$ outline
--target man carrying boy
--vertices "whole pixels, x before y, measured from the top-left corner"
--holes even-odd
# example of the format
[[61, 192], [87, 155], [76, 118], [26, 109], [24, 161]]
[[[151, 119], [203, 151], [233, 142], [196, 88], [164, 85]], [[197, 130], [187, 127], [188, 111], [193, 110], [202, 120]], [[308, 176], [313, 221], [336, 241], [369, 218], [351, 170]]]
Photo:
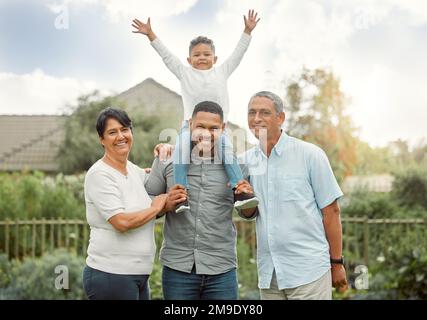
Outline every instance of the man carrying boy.
[[[236, 268], [237, 264], [236, 251], [236, 230], [232, 221], [233, 203], [233, 191], [226, 186], [228, 179], [223, 165], [212, 163], [214, 158], [218, 156], [218, 145], [220, 136], [225, 125], [221, 107], [214, 102], [207, 101], [199, 103], [195, 108], [190, 123], [191, 132], [194, 140], [193, 156], [197, 159], [189, 165], [189, 197], [190, 209], [178, 214], [166, 214], [163, 232], [164, 237], [160, 255], [160, 260], [163, 266], [162, 283], [164, 298], [168, 300], [182, 299], [189, 300], [207, 299], [234, 300], [238, 298], [238, 288]], [[165, 192], [175, 185], [174, 181], [172, 164], [170, 160], [165, 163], [156, 158], [153, 163], [151, 172], [145, 186], [149, 195], [154, 196]], [[237, 186], [236, 193], [254, 194], [252, 188], [247, 181], [243, 180]], [[238, 210], [239, 214], [242, 218], [249, 219], [255, 217], [258, 212], [256, 208]], [[244, 171], [247, 175], [247, 170], [243, 166]]]
[[[226, 124], [229, 107], [227, 81], [229, 77], [239, 64], [250, 43], [252, 30], [256, 27], [259, 20], [254, 10], [250, 10], [247, 19], [244, 15], [244, 31], [233, 53], [221, 66], [213, 68], [218, 58], [215, 55], [215, 48], [212, 40], [199, 36], [191, 41], [187, 60], [190, 66], [186, 66], [174, 55], [164, 45], [152, 30], [150, 17], [146, 24], [137, 19], [133, 20], [134, 33], [140, 33], [147, 36], [151, 44], [161, 57], [168, 68], [180, 81], [184, 110], [184, 118], [180, 135], [177, 140], [173, 157], [173, 167], [175, 183], [183, 186], [188, 189], [188, 180], [187, 176], [190, 162], [191, 144], [189, 125], [188, 121], [191, 117], [195, 105], [203, 101], [214, 101], [223, 108], [224, 120]], [[220, 163], [223, 163], [226, 172], [232, 189], [236, 191], [239, 181], [243, 180], [243, 176], [237, 160], [233, 152], [233, 146], [227, 134], [222, 134], [220, 138]], [[252, 195], [242, 194], [236, 194], [235, 209], [252, 208], [257, 206], [258, 200]], [[189, 204], [184, 202], [184, 206], [178, 207], [177, 212], [189, 210]]]

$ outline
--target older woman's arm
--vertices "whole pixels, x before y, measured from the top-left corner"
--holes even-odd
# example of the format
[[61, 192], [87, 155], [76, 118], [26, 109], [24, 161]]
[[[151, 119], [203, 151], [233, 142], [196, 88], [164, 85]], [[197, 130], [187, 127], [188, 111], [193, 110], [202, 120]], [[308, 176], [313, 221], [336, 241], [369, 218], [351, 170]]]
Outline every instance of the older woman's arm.
[[162, 211], [165, 206], [168, 196], [167, 194], [162, 194], [155, 197], [152, 203], [150, 208], [144, 209], [136, 212], [128, 213], [119, 213], [115, 215], [108, 220], [115, 229], [121, 232], [125, 232], [132, 229], [137, 228], [145, 224], [151, 220], [156, 217], [156, 215]]

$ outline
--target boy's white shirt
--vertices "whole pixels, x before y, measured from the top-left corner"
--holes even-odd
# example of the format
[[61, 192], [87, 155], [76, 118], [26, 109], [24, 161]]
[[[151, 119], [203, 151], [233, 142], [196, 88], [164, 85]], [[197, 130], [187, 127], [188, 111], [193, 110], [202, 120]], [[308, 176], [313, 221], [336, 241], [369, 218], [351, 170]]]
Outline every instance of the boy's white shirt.
[[192, 113], [196, 104], [207, 100], [216, 102], [223, 108], [224, 116], [224, 122], [227, 121], [229, 110], [229, 102], [227, 85], [227, 81], [229, 77], [239, 64], [250, 43], [251, 36], [245, 33], [243, 33], [236, 47], [230, 57], [218, 67], [214, 67], [208, 70], [200, 70], [196, 69], [191, 66], [184, 65], [176, 56], [172, 54], [162, 42], [157, 38], [150, 43], [161, 57], [168, 68], [180, 81], [184, 110], [184, 120], [188, 120], [192, 117]]

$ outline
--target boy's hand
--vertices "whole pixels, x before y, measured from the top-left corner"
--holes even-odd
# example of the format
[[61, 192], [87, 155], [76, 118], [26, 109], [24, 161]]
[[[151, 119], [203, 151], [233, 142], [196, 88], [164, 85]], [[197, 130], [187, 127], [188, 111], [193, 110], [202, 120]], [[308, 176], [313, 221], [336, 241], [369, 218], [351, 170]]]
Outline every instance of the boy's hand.
[[244, 32], [250, 35], [252, 31], [256, 26], [260, 18], [257, 19], [257, 17], [258, 13], [254, 12], [254, 10], [249, 10], [248, 13], [248, 19], [244, 14], [244, 21], [245, 27]]
[[137, 29], [131, 32], [135, 33], [140, 33], [146, 35], [149, 39], [151, 41], [155, 40], [156, 36], [152, 30], [151, 25], [150, 16], [147, 21], [147, 23], [144, 23], [138, 20], [139, 19], [134, 19], [132, 25], [132, 26]]

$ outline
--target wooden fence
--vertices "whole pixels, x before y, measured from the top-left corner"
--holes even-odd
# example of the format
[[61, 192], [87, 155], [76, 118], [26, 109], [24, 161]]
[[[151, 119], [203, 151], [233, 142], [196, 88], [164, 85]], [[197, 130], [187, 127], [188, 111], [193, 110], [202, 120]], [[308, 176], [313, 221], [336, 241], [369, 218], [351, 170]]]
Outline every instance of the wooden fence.
[[[410, 250], [417, 246], [427, 246], [427, 219], [375, 219], [347, 217], [342, 219], [343, 229], [343, 251], [349, 263], [363, 263], [367, 265], [374, 260], [382, 257], [386, 257], [390, 250], [397, 246]], [[86, 255], [89, 232], [89, 228], [85, 220], [64, 220], [60, 219], [50, 220], [42, 219], [40, 220], [10, 220], [0, 221], [0, 254], [6, 254], [9, 259], [28, 257], [36, 257], [57, 248], [66, 248], [75, 252], [80, 255]], [[250, 249], [251, 258], [255, 259], [256, 253], [255, 223], [236, 219], [235, 223], [238, 235], [238, 241], [246, 243]], [[163, 220], [158, 220], [156, 224], [156, 232], [158, 247], [161, 241], [161, 231]]]

